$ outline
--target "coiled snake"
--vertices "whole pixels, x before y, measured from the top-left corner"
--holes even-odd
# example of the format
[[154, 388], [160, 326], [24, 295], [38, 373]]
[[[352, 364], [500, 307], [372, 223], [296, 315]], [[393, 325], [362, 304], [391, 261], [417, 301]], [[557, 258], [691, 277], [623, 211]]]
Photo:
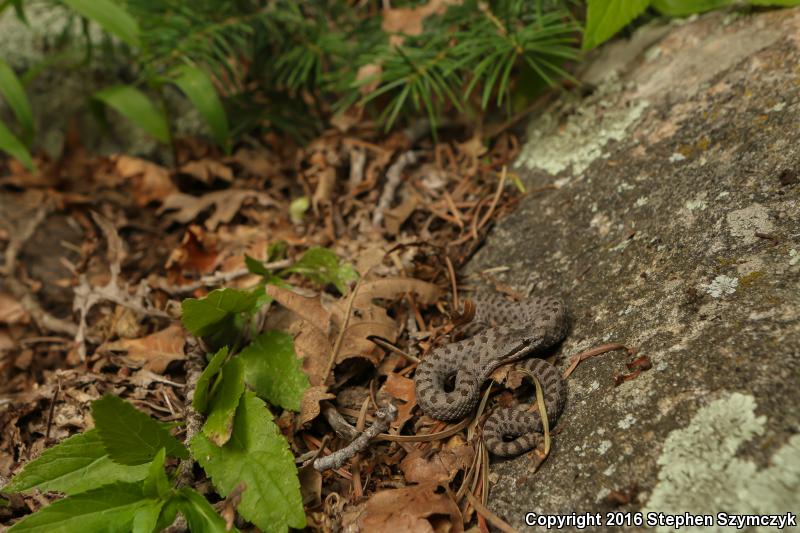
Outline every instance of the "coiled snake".
[[[477, 300], [475, 317], [468, 327], [469, 337], [433, 350], [420, 364], [414, 378], [418, 404], [426, 414], [433, 418], [446, 421], [461, 419], [470, 413], [478, 403], [481, 386], [495, 369], [504, 364], [520, 360], [552, 347], [565, 337], [568, 326], [565, 309], [561, 301], [551, 297], [536, 297], [513, 304], [498, 294]], [[542, 437], [542, 423], [537, 409], [528, 412], [527, 405], [495, 409], [484, 426], [485, 442], [490, 452], [499, 456], [514, 456], [536, 447]], [[549, 424], [553, 427], [564, 406], [566, 393], [564, 381], [554, 366], [542, 359], [530, 358], [517, 364], [515, 368], [523, 368], [536, 376], [542, 386]], [[448, 392], [448, 385], [454, 381], [453, 389]]]

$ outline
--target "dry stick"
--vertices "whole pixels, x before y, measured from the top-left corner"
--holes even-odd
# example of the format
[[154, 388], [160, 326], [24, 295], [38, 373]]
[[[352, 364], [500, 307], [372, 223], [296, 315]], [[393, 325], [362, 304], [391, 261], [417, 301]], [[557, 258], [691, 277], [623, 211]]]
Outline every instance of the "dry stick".
[[621, 349], [625, 349], [631, 355], [635, 354], [635, 349], [620, 343], [611, 343], [574, 355], [571, 359], [570, 365], [563, 374], [563, 378], [567, 379], [575, 369], [579, 363], [587, 359], [607, 352]]
[[369, 335], [367, 339], [382, 348], [402, 356], [408, 360], [413, 363], [420, 363], [421, 361], [419, 358], [402, 350], [386, 340], [380, 337], [373, 335]]
[[[200, 431], [203, 424], [203, 416], [194, 409], [193, 402], [196, 386], [205, 366], [205, 349], [201, 340], [190, 334], [187, 339], [186, 357], [187, 363], [186, 393], [184, 415], [186, 422], [186, 429], [184, 444], [188, 448], [193, 437]], [[176, 477], [178, 486], [191, 486], [193, 481], [193, 469], [194, 461], [190, 458], [181, 460], [177, 468]]]
[[45, 444], [49, 444], [50, 440], [50, 433], [52, 425], [53, 417], [56, 403], [61, 390], [61, 382], [60, 377], [57, 381], [57, 386], [52, 399], [48, 413], [47, 423], [46, 427]]
[[351, 441], [358, 437], [360, 432], [354, 427], [348, 423], [335, 407], [328, 402], [322, 402], [321, 407], [322, 413], [328, 423], [338, 436], [344, 440]]
[[371, 439], [375, 437], [379, 434], [387, 430], [396, 417], [398, 412], [397, 408], [392, 402], [375, 412], [375, 422], [353, 441], [345, 447], [325, 457], [316, 459], [313, 464], [314, 468], [318, 471], [322, 472], [330, 469], [337, 469], [356, 454], [365, 449]]
[[484, 505], [473, 495], [471, 493], [467, 493], [467, 498], [469, 502], [476, 510], [483, 517], [493, 526], [505, 533], [518, 533], [518, 531], [491, 511]]
[[354, 301], [361, 284], [363, 277], [359, 277], [351, 293], [345, 314], [344, 321], [338, 335], [328, 361], [325, 371], [322, 376], [322, 383], [324, 384], [332, 370], [334, 364], [340, 350], [344, 335], [348, 326]]
[[383, 433], [377, 436], [377, 440], [397, 442], [430, 442], [443, 439], [451, 436], [459, 432], [469, 425], [472, 421], [471, 419], [467, 418], [457, 424], [445, 430], [435, 433], [420, 435], [395, 435]]
[[460, 310], [459, 300], [458, 296], [456, 276], [452, 262], [449, 256], [445, 254], [445, 259], [448, 270], [453, 296], [453, 304], [454, 312], [458, 313]]
[[407, 151], [399, 157], [391, 167], [387, 170], [386, 177], [387, 179], [376, 209], [373, 215], [372, 222], [373, 226], [379, 226], [382, 222], [384, 218], [384, 213], [391, 205], [402, 178], [402, 173], [405, 167], [416, 162], [417, 158], [416, 154], [412, 151]]
[[476, 229], [476, 231], [481, 229], [488, 221], [491, 217], [497, 205], [502, 194], [505, 183], [507, 176], [507, 167], [504, 165], [501, 173], [500, 180], [491, 204], [489, 209], [481, 220]]

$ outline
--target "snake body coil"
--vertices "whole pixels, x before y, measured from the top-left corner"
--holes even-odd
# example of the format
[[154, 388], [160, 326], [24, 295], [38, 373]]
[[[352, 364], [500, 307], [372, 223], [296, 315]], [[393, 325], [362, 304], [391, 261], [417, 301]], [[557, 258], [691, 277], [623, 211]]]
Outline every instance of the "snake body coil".
[[[495, 369], [504, 364], [520, 360], [552, 347], [565, 337], [567, 329], [566, 313], [562, 302], [552, 297], [537, 297], [516, 303], [507, 302], [499, 294], [478, 300], [475, 319], [469, 326], [469, 332], [477, 332], [458, 342], [449, 344], [432, 351], [417, 368], [414, 378], [418, 403], [424, 412], [433, 418], [446, 421], [461, 419], [470, 413], [478, 403], [481, 386]], [[496, 409], [486, 422], [484, 433], [489, 451], [498, 456], [517, 455], [535, 447], [541, 437], [542, 426], [538, 411], [526, 412], [526, 406]], [[516, 365], [536, 376], [543, 387], [546, 411], [552, 428], [565, 404], [565, 385], [557, 370], [545, 360], [533, 358]]]

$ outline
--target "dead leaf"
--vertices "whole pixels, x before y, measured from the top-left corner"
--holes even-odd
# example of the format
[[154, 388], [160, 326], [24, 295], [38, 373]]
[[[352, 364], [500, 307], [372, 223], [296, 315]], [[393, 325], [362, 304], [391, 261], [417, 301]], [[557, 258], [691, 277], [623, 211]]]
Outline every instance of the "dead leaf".
[[328, 392], [326, 386], [312, 386], [305, 390], [302, 397], [300, 413], [298, 419], [298, 426], [302, 427], [305, 424], [316, 418], [321, 413], [320, 402], [324, 400], [334, 399], [337, 396]]
[[140, 206], [144, 206], [153, 201], [161, 201], [169, 195], [176, 192], [178, 188], [171, 182], [169, 171], [163, 167], [146, 160], [119, 154], [111, 159], [116, 164], [114, 169], [118, 176], [131, 181], [133, 188], [135, 202]]
[[413, 380], [395, 373], [391, 373], [387, 375], [387, 379], [382, 388], [382, 390], [401, 402], [398, 406], [398, 414], [391, 426], [396, 429], [400, 428], [413, 416], [412, 411], [417, 404], [416, 397], [415, 386]]
[[17, 299], [8, 293], [0, 293], [0, 323], [11, 324], [15, 324], [20, 323], [25, 324], [29, 323], [30, 317]]
[[418, 533], [446, 531], [457, 533], [463, 533], [463, 521], [458, 507], [447, 494], [437, 483], [427, 483], [404, 488], [386, 490], [374, 493], [358, 512], [343, 517], [343, 527], [346, 531], [351, 528], [372, 533]]
[[201, 159], [203, 160], [192, 161], [185, 164], [180, 167], [180, 172], [190, 175], [196, 178], [200, 181], [207, 184], [212, 182], [216, 177], [228, 182], [232, 182], [234, 178], [232, 170], [228, 167], [216, 160], [210, 159]]
[[453, 449], [441, 449], [432, 454], [416, 450], [410, 454], [401, 462], [400, 467], [407, 482], [412, 483], [420, 483], [431, 482], [448, 483], [454, 479], [458, 472], [467, 468], [472, 464], [474, 457], [474, 449], [470, 446], [463, 444]]
[[150, 335], [137, 339], [125, 339], [113, 342], [107, 342], [98, 347], [97, 351], [101, 353], [107, 353], [123, 351], [131, 360], [144, 362], [144, 367], [156, 373], [163, 373], [170, 361], [185, 359], [184, 346], [186, 334], [181, 326], [176, 323], [165, 329]]
[[370, 81], [360, 87], [359, 90], [364, 96], [376, 90], [379, 86], [381, 82], [381, 77], [383, 70], [381, 65], [375, 64], [368, 64], [360, 67], [357, 73], [356, 80], [357, 83], [364, 80], [372, 78]]
[[417, 6], [413, 8], [404, 8], [384, 9], [382, 13], [382, 29], [388, 34], [390, 34], [390, 45], [394, 46], [398, 46], [402, 44], [404, 40], [404, 36], [417, 36], [421, 34], [423, 30], [423, 21], [429, 16], [435, 14], [443, 14], [450, 5], [458, 5], [462, 3], [462, 0], [430, 0], [427, 4]]
[[431, 305], [437, 301], [441, 292], [436, 285], [414, 278], [404, 278], [397, 277], [393, 278], [384, 278], [363, 282], [356, 298], [355, 306], [361, 307], [367, 304], [374, 299], [381, 299], [392, 300], [400, 297], [408, 293], [413, 293], [417, 298], [418, 303], [425, 305]]
[[389, 235], [397, 235], [404, 222], [408, 219], [418, 206], [419, 200], [416, 195], [407, 195], [401, 203], [396, 207], [385, 211], [384, 216], [384, 227]]
[[240, 165], [250, 174], [261, 178], [265, 178], [275, 173], [275, 169], [279, 165], [271, 160], [268, 153], [245, 148], [241, 148], [236, 151], [234, 155], [224, 160], [227, 162], [233, 162]]
[[237, 213], [245, 201], [253, 199], [263, 206], [277, 206], [278, 204], [266, 193], [254, 190], [228, 189], [213, 192], [197, 197], [177, 192], [166, 197], [158, 213], [162, 214], [169, 210], [178, 210], [166, 216], [179, 223], [185, 224], [193, 220], [204, 210], [214, 207], [214, 213], [205, 221], [205, 227], [209, 230], [214, 231], [220, 223], [228, 223]]

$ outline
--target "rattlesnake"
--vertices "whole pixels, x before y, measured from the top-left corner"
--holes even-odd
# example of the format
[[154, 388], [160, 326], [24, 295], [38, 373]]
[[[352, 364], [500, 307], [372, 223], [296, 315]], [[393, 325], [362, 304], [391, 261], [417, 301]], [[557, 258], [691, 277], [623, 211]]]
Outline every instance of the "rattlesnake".
[[[498, 294], [476, 300], [476, 317], [468, 326], [469, 337], [433, 350], [422, 362], [417, 369], [414, 377], [418, 404], [426, 414], [436, 419], [449, 421], [463, 418], [473, 410], [479, 399], [481, 386], [495, 369], [504, 364], [519, 360], [552, 347], [565, 337], [568, 326], [565, 309], [561, 301], [551, 297], [536, 297], [513, 304]], [[485, 442], [490, 452], [499, 456], [514, 456], [536, 447], [541, 437], [542, 426], [539, 414], [535, 407], [530, 413], [524, 405], [513, 408], [496, 409], [490, 416], [484, 427]], [[515, 365], [527, 370], [537, 377], [542, 386], [550, 427], [554, 425], [565, 403], [565, 384], [555, 367], [542, 359], [531, 358]], [[453, 391], [448, 391], [448, 382], [452, 383], [454, 379]]]

